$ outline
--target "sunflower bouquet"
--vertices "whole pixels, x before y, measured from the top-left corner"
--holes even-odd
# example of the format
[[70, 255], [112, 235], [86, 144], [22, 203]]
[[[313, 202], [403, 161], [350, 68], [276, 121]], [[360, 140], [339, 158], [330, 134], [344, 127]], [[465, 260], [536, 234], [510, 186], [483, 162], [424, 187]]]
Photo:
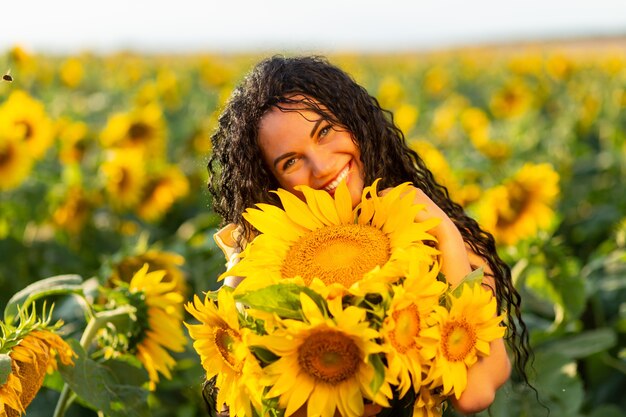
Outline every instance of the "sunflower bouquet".
[[466, 277], [460, 285], [452, 289], [440, 272], [439, 253], [430, 243], [436, 240], [429, 232], [436, 224], [436, 219], [418, 223], [415, 219], [422, 206], [414, 204], [414, 190], [407, 182], [379, 197], [375, 183], [364, 189], [360, 204], [353, 209], [347, 186], [343, 182], [332, 197], [324, 191], [301, 187], [305, 201], [284, 190], [276, 191], [283, 208], [265, 204], [247, 210], [244, 217], [260, 232], [241, 254], [239, 262], [223, 274], [246, 278], [234, 289], [225, 286], [201, 299], [197, 296], [186, 307], [200, 324], [186, 324], [209, 380], [213, 380], [218, 390], [216, 402], [229, 408], [232, 416], [289, 416], [304, 408], [308, 416], [361, 416], [366, 403], [375, 403], [393, 411], [393, 415], [439, 416], [448, 396], [460, 397], [467, 384], [467, 370], [478, 358], [489, 354], [489, 342], [504, 335], [493, 296], [479, 285], [483, 273], [479, 270]]

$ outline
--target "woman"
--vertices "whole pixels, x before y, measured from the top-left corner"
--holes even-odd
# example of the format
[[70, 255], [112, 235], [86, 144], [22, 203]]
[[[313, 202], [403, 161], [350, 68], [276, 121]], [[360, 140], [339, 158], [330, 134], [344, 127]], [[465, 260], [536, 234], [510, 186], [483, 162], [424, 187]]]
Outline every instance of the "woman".
[[[288, 58], [276, 56], [260, 62], [235, 90], [220, 117], [217, 130], [212, 137], [213, 153], [208, 166], [211, 177], [209, 186], [215, 210], [228, 225], [215, 236], [231, 263], [236, 253], [256, 234], [252, 227], [244, 221], [242, 215], [245, 209], [257, 203], [280, 204], [275, 195], [269, 192], [280, 187], [297, 194], [296, 186], [303, 185], [333, 193], [340, 181], [346, 180], [354, 206], [358, 203], [364, 186], [381, 177], [380, 188], [384, 189], [409, 181], [417, 190], [416, 203], [424, 204], [427, 209], [419, 213], [419, 222], [435, 216], [441, 222], [433, 231], [442, 254], [441, 268], [451, 285], [456, 284], [473, 269], [483, 266], [485, 273], [484, 285], [494, 290], [500, 309], [507, 313], [508, 337], [517, 368], [522, 374], [529, 356], [526, 328], [520, 316], [520, 297], [511, 283], [510, 269], [497, 255], [493, 237], [479, 227], [476, 221], [466, 215], [461, 207], [450, 199], [446, 189], [438, 184], [419, 156], [407, 146], [402, 132], [394, 125], [391, 113], [381, 108], [376, 99], [371, 96], [346, 73], [319, 57]], [[459, 399], [452, 399], [454, 407], [463, 414], [485, 410], [493, 401], [495, 392], [509, 377], [510, 365], [503, 339], [491, 343], [491, 355], [481, 359], [468, 370], [468, 386]], [[381, 408], [372, 405], [366, 408], [366, 415], [375, 415]], [[237, 277], [229, 277], [225, 284], [233, 286], [239, 283]]]

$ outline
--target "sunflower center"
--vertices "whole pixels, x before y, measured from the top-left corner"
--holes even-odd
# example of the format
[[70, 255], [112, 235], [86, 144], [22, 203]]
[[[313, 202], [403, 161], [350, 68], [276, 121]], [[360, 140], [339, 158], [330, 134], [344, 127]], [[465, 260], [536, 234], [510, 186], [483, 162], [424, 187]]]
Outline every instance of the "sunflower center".
[[8, 146], [3, 149], [0, 148], [0, 167], [4, 166], [9, 164], [14, 157], [15, 151], [12, 145], [9, 142], [9, 146]]
[[308, 284], [315, 276], [327, 284], [334, 283], [340, 283], [348, 287], [363, 277], [363, 275], [378, 265], [383, 266], [390, 258], [390, 242], [388, 237], [380, 230], [371, 226], [354, 224], [346, 225], [333, 225], [315, 230], [301, 237], [288, 251], [281, 269], [281, 274], [283, 278], [303, 277]]
[[238, 333], [229, 328], [218, 328], [215, 333], [215, 345], [223, 360], [236, 372], [240, 372], [242, 367], [242, 362], [238, 361], [234, 354], [235, 345], [239, 339]]
[[118, 185], [118, 189], [120, 192], [124, 192], [129, 189], [131, 184], [132, 176], [128, 170], [126, 169], [121, 169], [119, 175]]
[[504, 228], [513, 224], [531, 203], [531, 195], [527, 189], [519, 184], [513, 184], [509, 186], [509, 208], [511, 209], [505, 212], [501, 212], [498, 218], [496, 225], [497, 228]]
[[319, 382], [335, 385], [353, 377], [356, 375], [361, 358], [361, 352], [353, 340], [345, 334], [338, 331], [330, 330], [324, 330], [311, 333], [304, 341], [298, 350], [298, 361], [301, 369]]
[[442, 343], [444, 356], [450, 361], [463, 361], [466, 357], [475, 346], [476, 342], [476, 334], [473, 326], [472, 326], [464, 320], [454, 321], [446, 324], [442, 332]]
[[129, 137], [132, 142], [138, 142], [146, 140], [150, 136], [151, 132], [151, 128], [146, 124], [142, 122], [135, 122], [129, 127], [128, 134]]
[[20, 126], [24, 128], [24, 139], [27, 140], [31, 139], [33, 135], [33, 128], [31, 124], [31, 123], [26, 120], [19, 120], [21, 121], [16, 121], [15, 124], [16, 126], [20, 127]]
[[408, 307], [394, 312], [392, 316], [395, 322], [395, 327], [390, 334], [391, 343], [399, 353], [404, 353], [416, 347], [416, 339], [419, 335], [420, 327], [420, 319], [416, 304], [413, 304]]

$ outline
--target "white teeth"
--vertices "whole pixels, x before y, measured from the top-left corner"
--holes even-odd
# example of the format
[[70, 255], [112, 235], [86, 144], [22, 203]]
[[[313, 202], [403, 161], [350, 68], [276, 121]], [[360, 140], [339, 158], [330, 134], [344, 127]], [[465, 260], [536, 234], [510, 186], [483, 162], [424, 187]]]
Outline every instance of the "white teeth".
[[340, 183], [343, 179], [347, 177], [349, 170], [349, 165], [345, 167], [343, 171], [339, 173], [335, 179], [330, 184], [323, 188], [327, 191], [329, 192], [335, 189]]

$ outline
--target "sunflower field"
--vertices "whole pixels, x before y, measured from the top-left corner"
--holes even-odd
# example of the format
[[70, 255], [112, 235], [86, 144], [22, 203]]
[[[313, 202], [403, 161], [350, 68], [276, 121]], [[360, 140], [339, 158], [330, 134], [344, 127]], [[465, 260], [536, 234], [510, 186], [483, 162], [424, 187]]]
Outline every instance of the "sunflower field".
[[[195, 322], [182, 305], [221, 285], [216, 278], [225, 271], [225, 260], [213, 237], [221, 221], [212, 211], [205, 167], [211, 152], [210, 136], [218, 115], [234, 86], [261, 56], [250, 54], [143, 55], [127, 52], [99, 55], [86, 52], [69, 56], [36, 54], [18, 46], [0, 53], [0, 72], [6, 74], [0, 84], [0, 307], [2, 338], [0, 345], [0, 415], [59, 416], [207, 416], [201, 389], [205, 375], [184, 323]], [[328, 59], [349, 73], [393, 114], [394, 120], [451, 196], [496, 237], [500, 254], [511, 267], [515, 286], [522, 295], [524, 316], [534, 354], [529, 387], [515, 373], [499, 392], [492, 407], [479, 416], [619, 417], [626, 413], [626, 213], [626, 51], [623, 41], [616, 46], [534, 45], [505, 48], [476, 48], [414, 54], [334, 54]], [[33, 371], [39, 384], [27, 384], [14, 376]]]

